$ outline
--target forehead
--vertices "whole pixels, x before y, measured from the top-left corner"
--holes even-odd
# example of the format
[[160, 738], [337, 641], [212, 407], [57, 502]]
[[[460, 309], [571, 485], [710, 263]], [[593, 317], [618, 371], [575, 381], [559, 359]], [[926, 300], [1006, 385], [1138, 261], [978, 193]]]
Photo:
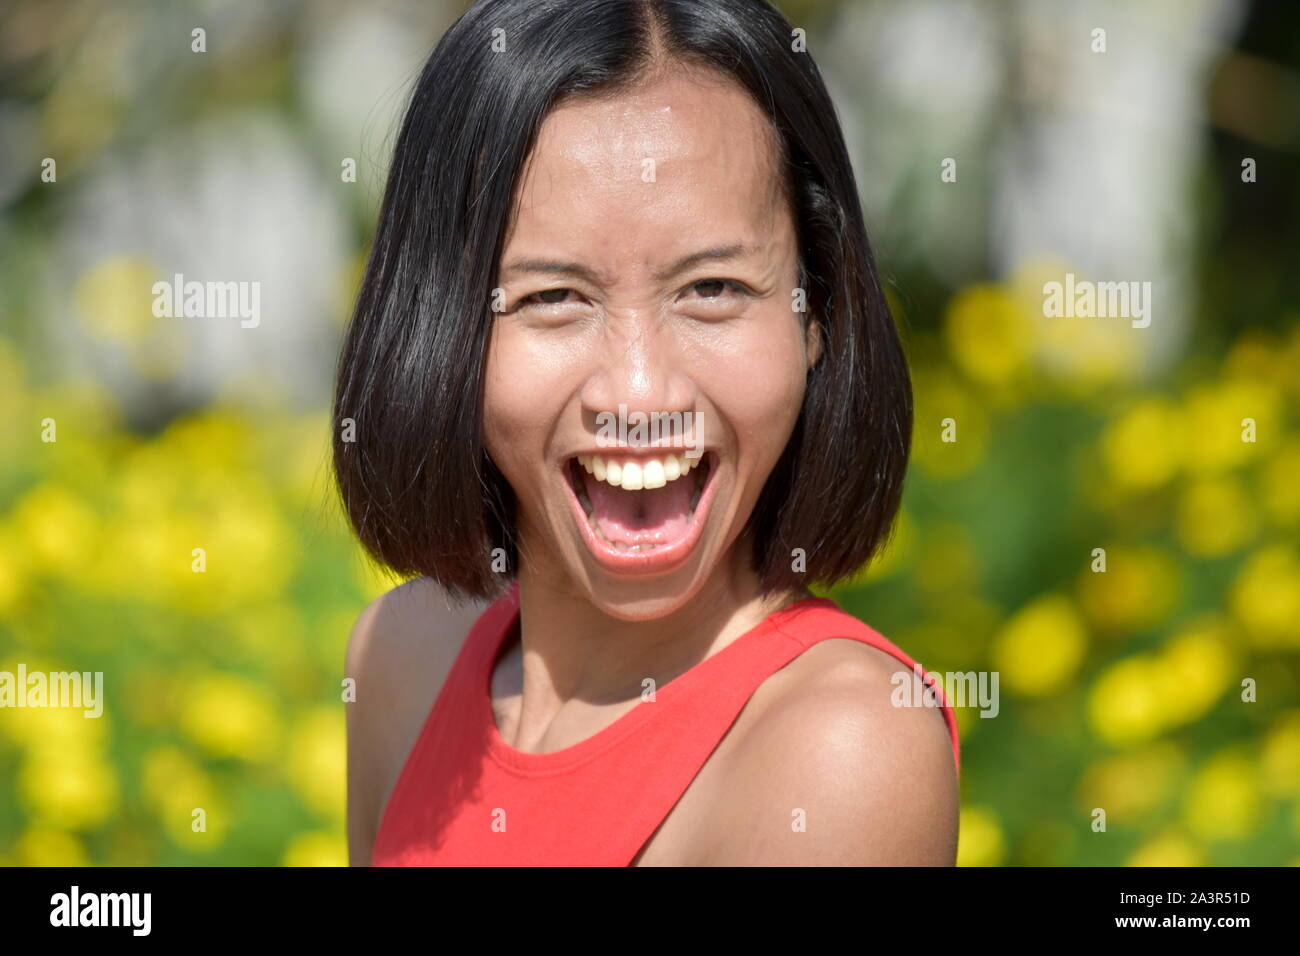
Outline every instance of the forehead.
[[574, 244], [585, 239], [612, 252], [634, 246], [665, 251], [707, 237], [737, 241], [763, 241], [773, 234], [773, 219], [783, 211], [775, 132], [748, 93], [735, 82], [707, 73], [679, 71], [610, 98], [579, 97], [559, 105], [545, 119], [521, 180], [518, 207], [510, 233], [510, 241]]

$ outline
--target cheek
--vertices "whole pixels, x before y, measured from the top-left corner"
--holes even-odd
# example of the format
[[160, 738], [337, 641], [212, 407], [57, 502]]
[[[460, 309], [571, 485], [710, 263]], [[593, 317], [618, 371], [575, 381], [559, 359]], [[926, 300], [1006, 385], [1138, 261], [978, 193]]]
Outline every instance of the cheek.
[[489, 454], [507, 476], [519, 473], [517, 463], [539, 463], [545, 449], [547, 438], [561, 412], [566, 393], [566, 368], [551, 355], [537, 351], [525, 334], [499, 324], [493, 331], [486, 364], [484, 392], [484, 441]]
[[515, 471], [513, 459], [518, 458], [522, 447], [528, 443], [531, 425], [530, 418], [529, 384], [527, 377], [516, 373], [521, 367], [517, 338], [507, 333], [503, 334], [499, 326], [494, 331], [489, 346], [484, 385], [484, 440], [488, 453], [508, 477]]
[[784, 447], [802, 405], [806, 381], [803, 341], [796, 323], [788, 317], [777, 315], [776, 320], [759, 325], [713, 366], [711, 394], [720, 397], [720, 408], [741, 445], [742, 454], [774, 459]]

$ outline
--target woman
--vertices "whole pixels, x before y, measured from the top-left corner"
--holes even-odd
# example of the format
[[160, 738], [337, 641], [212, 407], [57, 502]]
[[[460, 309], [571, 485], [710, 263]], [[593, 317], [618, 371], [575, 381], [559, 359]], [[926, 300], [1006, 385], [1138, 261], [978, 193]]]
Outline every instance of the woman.
[[[397, 144], [373, 249], [342, 355], [335, 404], [335, 466], [343, 501], [360, 540], [381, 563], [416, 578], [379, 599], [360, 616], [349, 645], [349, 835], [353, 864], [951, 864], [955, 858], [959, 745], [950, 708], [896, 706], [902, 682], [924, 674], [904, 652], [807, 586], [845, 579], [867, 562], [889, 529], [899, 501], [911, 433], [910, 385], [898, 338], [879, 289], [844, 142], [821, 77], [789, 23], [761, 0], [485, 0], [464, 13], [435, 49], [418, 80]], [[649, 434], [646, 420], [675, 426]]]

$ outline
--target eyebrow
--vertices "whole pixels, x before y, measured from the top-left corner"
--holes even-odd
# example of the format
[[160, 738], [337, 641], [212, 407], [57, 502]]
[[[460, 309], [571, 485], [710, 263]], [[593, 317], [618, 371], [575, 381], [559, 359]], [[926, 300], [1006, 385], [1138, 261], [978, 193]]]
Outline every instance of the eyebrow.
[[[505, 274], [530, 272], [551, 275], [571, 275], [598, 285], [602, 282], [594, 271], [579, 263], [536, 258], [513, 259], [503, 270]], [[732, 260], [759, 250], [741, 243], [734, 244], [704, 249], [681, 258], [666, 269], [655, 273], [655, 278], [662, 281], [669, 279], [702, 262]]]

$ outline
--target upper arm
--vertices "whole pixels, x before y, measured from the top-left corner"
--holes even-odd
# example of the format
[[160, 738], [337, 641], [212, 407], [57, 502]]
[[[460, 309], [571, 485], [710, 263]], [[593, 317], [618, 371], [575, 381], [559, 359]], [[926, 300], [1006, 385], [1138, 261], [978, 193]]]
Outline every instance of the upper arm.
[[725, 800], [719, 801], [713, 826], [702, 827], [698, 861], [711, 865], [951, 865], [955, 862], [959, 805], [957, 776], [948, 729], [938, 708], [894, 706], [892, 675], [905, 666], [882, 651], [863, 645], [852, 648], [828, 640], [805, 654], [833, 642], [842, 645], [822, 656], [833, 663], [790, 687], [753, 725], [726, 771]]
[[345, 677], [354, 680], [355, 699], [346, 702], [347, 750], [347, 829], [350, 865], [368, 865], [384, 806], [466, 634], [484, 605], [479, 602], [453, 607], [442, 589], [425, 577], [401, 584], [373, 601], [360, 614], [352, 630], [345, 657]]
[[355, 697], [345, 701], [347, 740], [347, 829], [350, 865], [368, 865], [377, 827], [377, 789], [374, 785], [379, 776], [374, 741], [382, 717], [369, 692], [385, 683], [385, 664], [380, 621], [388, 593], [371, 602], [360, 614], [351, 631], [346, 652], [344, 677], [351, 680]]

